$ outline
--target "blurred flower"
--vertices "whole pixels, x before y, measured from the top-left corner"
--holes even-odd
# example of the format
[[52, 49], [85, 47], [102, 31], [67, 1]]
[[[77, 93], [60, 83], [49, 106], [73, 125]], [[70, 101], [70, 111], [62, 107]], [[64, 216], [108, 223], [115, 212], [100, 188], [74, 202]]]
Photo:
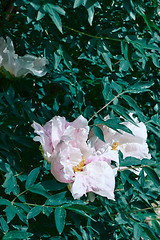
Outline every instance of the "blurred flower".
[[56, 147], [61, 141], [67, 142], [72, 146], [77, 148], [81, 148], [82, 153], [88, 151], [88, 154], [90, 154], [91, 149], [89, 149], [86, 142], [88, 137], [89, 129], [88, 123], [86, 119], [82, 116], [79, 116], [77, 119], [70, 123], [66, 121], [65, 117], [55, 116], [48, 122], [42, 127], [41, 125], [35, 122], [31, 125], [35, 129], [35, 133], [39, 135], [34, 138], [35, 141], [39, 141], [41, 143], [44, 154], [45, 159], [49, 162], [51, 162], [53, 154], [55, 153]]
[[0, 40], [0, 67], [2, 67], [16, 77], [24, 76], [28, 74], [29, 73], [40, 77], [44, 76], [47, 72], [45, 65], [48, 64], [48, 60], [44, 57], [42, 58], [38, 58], [34, 56], [30, 55], [26, 55], [22, 57], [17, 55], [15, 52], [13, 43], [9, 37], [6, 37], [6, 42], [5, 39], [1, 37]]
[[64, 142], [63, 142], [58, 145], [58, 150], [53, 157], [51, 164], [51, 171], [54, 177], [60, 182], [69, 183], [69, 187], [71, 192], [74, 199], [78, 199], [87, 193], [92, 192], [97, 194], [108, 198], [114, 200], [115, 175], [114, 169], [110, 166], [108, 162], [112, 161], [103, 155], [90, 154], [92, 155], [88, 156], [88, 152], [83, 154], [79, 148], [76, 148]]

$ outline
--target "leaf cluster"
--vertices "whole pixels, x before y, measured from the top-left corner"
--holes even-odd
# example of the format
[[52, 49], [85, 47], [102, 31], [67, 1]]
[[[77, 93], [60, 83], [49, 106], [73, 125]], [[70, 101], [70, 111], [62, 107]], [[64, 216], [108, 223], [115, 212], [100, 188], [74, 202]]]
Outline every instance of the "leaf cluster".
[[[2, 0], [0, 4], [0, 37], [9, 36], [14, 43], [16, 53], [20, 55], [29, 54], [41, 57], [45, 56], [49, 61], [47, 76], [40, 78], [28, 74], [25, 78], [15, 78], [0, 67], [0, 200], [0, 236], [3, 240], [10, 239], [48, 239], [52, 240], [67, 239], [89, 240], [94, 239], [133, 239], [158, 239], [160, 226], [159, 217], [156, 212], [159, 207], [160, 145], [160, 122], [159, 118], [160, 96], [159, 90], [160, 84], [160, 70], [159, 21], [160, 4], [158, 0], [151, 1], [135, 0], [111, 0], [107, 1], [97, 0], [74, 0], [70, 1], [58, 0], [14, 0]], [[124, 120], [136, 124], [130, 116], [130, 111], [147, 126], [148, 134], [148, 144], [153, 160], [129, 158], [124, 159], [120, 151], [120, 169], [116, 178], [115, 202], [96, 195], [95, 202], [89, 202], [85, 196], [80, 200], [73, 199], [66, 185], [56, 181], [50, 173], [50, 165], [45, 162], [39, 150], [39, 144], [33, 141], [34, 134], [31, 124], [35, 121], [43, 125], [55, 115], [65, 116], [68, 121], [72, 121], [81, 114], [88, 119], [90, 127], [94, 129], [96, 135], [104, 142], [104, 137], [99, 125], [104, 124], [116, 131], [131, 133], [123, 124]], [[104, 122], [105, 116], [111, 117]]]

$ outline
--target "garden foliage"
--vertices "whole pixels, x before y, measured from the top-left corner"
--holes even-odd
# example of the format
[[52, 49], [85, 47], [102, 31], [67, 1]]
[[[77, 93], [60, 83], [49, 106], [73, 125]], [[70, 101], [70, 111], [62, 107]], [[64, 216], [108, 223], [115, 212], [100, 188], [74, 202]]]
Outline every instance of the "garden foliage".
[[[73, 0], [69, 1], [59, 0], [0, 0], [0, 37], [5, 39], [9, 37], [14, 45], [15, 53], [19, 56], [31, 55], [36, 57], [48, 59], [47, 73], [40, 77], [31, 71], [26, 75], [16, 77], [2, 66], [0, 70], [0, 211], [0, 238], [4, 240], [13, 239], [29, 239], [33, 240], [42, 239], [58, 240], [63, 239], [76, 239], [81, 240], [102, 239], [106, 240], [116, 239], [155, 240], [159, 239], [160, 225], [160, 217], [157, 213], [160, 196], [160, 139], [160, 122], [159, 117], [160, 95], [160, 4], [159, 0], [107, 0]], [[108, 127], [117, 131], [129, 131], [121, 122], [133, 120], [129, 117], [131, 112], [145, 125], [148, 131], [147, 142], [152, 159], [140, 159], [130, 157], [124, 158], [122, 152], [119, 151], [120, 167], [116, 176], [115, 201], [98, 195], [92, 203], [84, 196], [79, 199], [74, 200], [65, 183], [58, 182], [50, 172], [50, 164], [44, 160], [40, 143], [32, 140], [35, 136], [34, 130], [31, 126], [34, 121], [43, 125], [55, 116], [64, 116], [70, 123], [81, 115], [87, 119], [90, 127], [100, 139], [104, 140], [104, 136], [98, 125], [103, 123]], [[138, 175], [131, 169], [140, 169]], [[111, 118], [105, 122], [104, 119], [107, 115]]]

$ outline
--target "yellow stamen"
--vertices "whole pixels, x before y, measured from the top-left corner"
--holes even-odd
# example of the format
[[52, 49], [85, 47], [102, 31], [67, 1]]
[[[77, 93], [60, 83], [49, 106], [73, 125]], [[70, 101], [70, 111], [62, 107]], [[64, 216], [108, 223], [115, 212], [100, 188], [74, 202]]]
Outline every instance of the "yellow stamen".
[[73, 167], [74, 172], [78, 172], [82, 171], [83, 168], [85, 163], [85, 159], [83, 155], [82, 158], [82, 160], [78, 165]]
[[119, 143], [115, 142], [112, 144], [112, 150], [117, 150], [117, 148], [119, 145]]

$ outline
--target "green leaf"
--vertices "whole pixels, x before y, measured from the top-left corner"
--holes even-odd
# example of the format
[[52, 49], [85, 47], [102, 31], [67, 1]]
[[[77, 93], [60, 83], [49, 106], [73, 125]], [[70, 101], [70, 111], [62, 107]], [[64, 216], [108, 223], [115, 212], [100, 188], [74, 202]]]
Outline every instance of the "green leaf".
[[95, 135], [101, 140], [104, 142], [105, 142], [103, 131], [101, 130], [102, 129], [94, 125], [93, 127]]
[[60, 62], [62, 58], [62, 56], [59, 50], [58, 50], [54, 52], [54, 69], [57, 69], [59, 66]]
[[94, 15], [94, 6], [92, 6], [87, 9], [88, 15], [88, 21], [91, 26], [93, 21]]
[[55, 6], [52, 4], [47, 3], [47, 5], [46, 3], [43, 7], [44, 11], [48, 13], [53, 22], [60, 32], [63, 33], [62, 28], [62, 24], [61, 19], [58, 13], [57, 12], [56, 10], [55, 12]]
[[122, 161], [121, 162], [120, 166], [132, 166], [141, 165], [141, 160], [138, 159], [133, 157], [127, 157]]
[[118, 214], [118, 215], [115, 219], [119, 225], [124, 224], [126, 224], [128, 222], [128, 218], [125, 218], [127, 217], [123, 214], [125, 213], [122, 213]]
[[51, 207], [43, 206], [42, 213], [47, 216], [48, 216], [53, 212], [53, 208]]
[[159, 128], [154, 126], [154, 125], [150, 123], [146, 123], [147, 130], [149, 130], [159, 137], [160, 137], [160, 129]]
[[145, 22], [148, 27], [148, 28], [153, 35], [153, 32], [151, 28], [149, 19], [148, 18], [146, 13], [145, 15], [143, 11], [140, 7], [138, 10], [139, 13], [143, 18]]
[[74, 3], [73, 9], [74, 8], [76, 8], [83, 4], [84, 0], [75, 0]]
[[1, 197], [0, 201], [0, 205], [10, 205], [10, 201], [6, 199], [2, 199]]
[[130, 66], [129, 62], [123, 58], [122, 59], [120, 62], [119, 72], [120, 70], [120, 72], [123, 71], [128, 71], [128, 70]]
[[15, 230], [8, 232], [3, 238], [2, 240], [13, 240], [22, 239], [26, 239], [32, 236], [33, 236], [33, 234], [28, 232], [18, 231]]
[[155, 114], [155, 115], [151, 117], [151, 121], [156, 125], [160, 127], [160, 118], [158, 114]]
[[57, 191], [62, 189], [66, 187], [66, 184], [65, 183], [61, 183], [57, 181], [53, 180], [49, 180], [41, 182], [41, 184], [46, 190], [51, 191]]
[[7, 233], [9, 231], [9, 227], [4, 218], [2, 217], [0, 217], [0, 224], [4, 232]]
[[[121, 85], [117, 84], [116, 82], [112, 80], [111, 85], [110, 85], [114, 91], [115, 90], [119, 95], [122, 91], [122, 89]], [[123, 95], [122, 94], [122, 96], [123, 96]]]
[[82, 210], [87, 213], [91, 214], [95, 214], [94, 213], [96, 209], [97, 208], [88, 204], [87, 206], [86, 203], [81, 203], [81, 202], [79, 203], [77, 199], [77, 201], [75, 200], [73, 201], [69, 204], [68, 204], [63, 205], [63, 207], [71, 209], [69, 210], [73, 209]]
[[127, 95], [123, 95], [121, 96], [128, 104], [128, 105], [132, 107], [136, 112], [136, 113], [139, 117], [141, 121], [144, 120], [142, 121], [146, 121], [146, 118], [137, 104], [137, 102], [131, 97]]
[[59, 13], [60, 14], [64, 16], [65, 14], [65, 13], [64, 9], [57, 5], [48, 4], [53, 6], [51, 6], [52, 8], [53, 9]]
[[67, 192], [65, 191], [66, 192], [62, 192], [49, 197], [46, 201], [45, 204], [46, 205], [54, 205], [55, 206], [62, 205], [62, 204], [67, 202], [67, 201], [65, 197], [65, 196]]
[[26, 181], [25, 188], [27, 189], [31, 187], [33, 185], [37, 178], [40, 171], [40, 170], [39, 166], [38, 168], [33, 169], [28, 176]]
[[112, 72], [112, 64], [108, 53], [104, 52], [103, 54], [102, 52], [102, 56], [106, 63]]
[[14, 202], [14, 206], [16, 206], [20, 209], [22, 209], [26, 212], [28, 213], [30, 210], [30, 208], [27, 204]]
[[151, 240], [157, 240], [157, 238], [151, 229], [148, 228], [150, 227], [142, 225], [142, 227], [145, 232]]
[[147, 174], [149, 177], [153, 182], [158, 189], [160, 186], [160, 182], [159, 178], [154, 170], [149, 167], [143, 167], [143, 169]]
[[133, 135], [132, 131], [127, 127], [119, 121], [121, 119], [118, 119], [114, 118], [116, 119], [112, 118], [114, 119], [109, 119], [104, 122], [103, 124], [109, 127], [110, 128], [111, 128], [116, 131], [120, 133], [121, 132], [117, 130], [122, 130], [128, 133]]
[[63, 231], [65, 226], [66, 210], [61, 206], [60, 206], [56, 208], [54, 213], [55, 217], [55, 221], [56, 227], [60, 235]]
[[35, 10], [39, 10], [40, 6], [40, 5], [36, 3], [30, 2], [30, 4]]
[[132, 131], [127, 127], [124, 125], [120, 118], [111, 118], [105, 121], [102, 120], [97, 118], [94, 122], [94, 124], [100, 125], [99, 124], [105, 125], [110, 128], [120, 133], [121, 133], [121, 132], [117, 130], [121, 130], [128, 133], [133, 135]]
[[11, 205], [9, 205], [4, 211], [6, 212], [7, 222], [8, 223], [14, 218], [17, 212], [17, 210], [15, 206]]
[[6, 179], [5, 180], [5, 181], [2, 186], [6, 189], [5, 190], [6, 194], [11, 194], [13, 192], [14, 195], [18, 195], [19, 193], [19, 186], [17, 184], [16, 178], [13, 174], [12, 172], [9, 172], [5, 174]]
[[42, 19], [45, 15], [45, 13], [40, 11], [38, 11], [37, 15], [37, 19], [36, 20], [38, 21]]
[[151, 165], [156, 164], [156, 161], [155, 161], [151, 159], [145, 159], [145, 158], [141, 160], [141, 165]]
[[141, 93], [146, 91], [150, 91], [149, 88], [154, 85], [154, 82], [142, 82], [144, 83], [140, 82], [142, 83], [137, 83], [129, 87], [129, 89], [127, 89], [127, 92], [134, 93]]
[[43, 196], [47, 198], [50, 197], [50, 193], [49, 195], [48, 193], [45, 189], [41, 184], [42, 183], [38, 183], [36, 184], [31, 186], [29, 189], [30, 192], [36, 193]]
[[27, 216], [27, 219], [30, 219], [35, 217], [39, 214], [40, 214], [43, 208], [43, 206], [35, 206], [37, 207], [33, 207], [29, 212]]
[[127, 109], [119, 105], [113, 105], [109, 107], [112, 108], [116, 113], [124, 118], [130, 122], [137, 126], [133, 119], [130, 117]]
[[68, 209], [84, 217], [89, 218], [95, 222], [97, 221], [94, 219], [84, 211], [82, 210], [77, 209], [70, 207], [65, 207]]
[[125, 8], [129, 14], [132, 19], [135, 20], [135, 16], [136, 18], [135, 14], [132, 1], [128, 0], [123, 0], [123, 4]]
[[152, 59], [154, 65], [159, 68], [160, 67], [158, 55], [154, 54], [151, 55]]
[[26, 215], [24, 211], [24, 210], [19, 207], [16, 207], [17, 212], [16, 213], [21, 221], [25, 223], [26, 224], [28, 224], [26, 217]]
[[134, 230], [133, 228], [134, 234], [134, 239], [136, 240], [140, 240], [141, 235], [142, 231], [142, 229], [140, 225], [141, 224], [136, 224], [138, 223], [134, 224]]

